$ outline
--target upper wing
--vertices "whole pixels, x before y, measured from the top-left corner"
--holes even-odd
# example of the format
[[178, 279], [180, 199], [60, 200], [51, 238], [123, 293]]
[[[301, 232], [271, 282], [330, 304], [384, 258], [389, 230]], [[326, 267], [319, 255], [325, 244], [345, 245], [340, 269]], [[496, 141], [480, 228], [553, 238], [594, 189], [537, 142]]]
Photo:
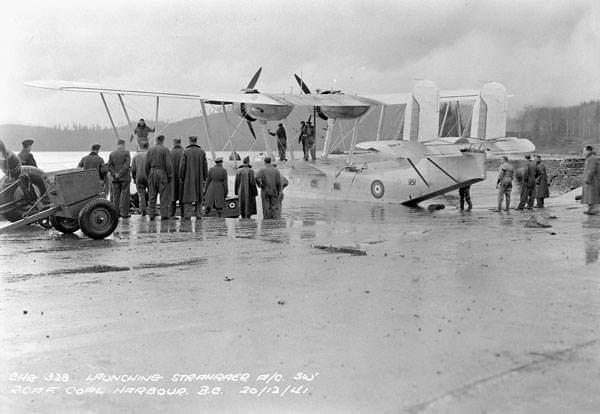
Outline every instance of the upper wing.
[[182, 99], [203, 100], [209, 103], [230, 104], [235, 102], [239, 102], [272, 105], [282, 105], [283, 103], [275, 97], [264, 94], [256, 93], [236, 93], [214, 94], [208, 93], [203, 95], [168, 91], [157, 91], [142, 89], [122, 88], [96, 84], [64, 81], [55, 81], [42, 80], [27, 82], [24, 85], [32, 87], [69, 92], [94, 93], [116, 94], [172, 98], [177, 99]]
[[204, 93], [200, 94], [133, 88], [124, 88], [97, 84], [65, 81], [39, 80], [24, 83], [27, 86], [68, 92], [97, 93], [131, 95], [185, 99], [202, 100], [208, 103], [215, 104], [249, 103], [267, 105], [312, 106], [334, 106], [343, 107], [405, 104], [410, 101], [411, 93], [372, 95], [363, 96], [344, 94], [313, 94], [303, 95], [256, 93]]

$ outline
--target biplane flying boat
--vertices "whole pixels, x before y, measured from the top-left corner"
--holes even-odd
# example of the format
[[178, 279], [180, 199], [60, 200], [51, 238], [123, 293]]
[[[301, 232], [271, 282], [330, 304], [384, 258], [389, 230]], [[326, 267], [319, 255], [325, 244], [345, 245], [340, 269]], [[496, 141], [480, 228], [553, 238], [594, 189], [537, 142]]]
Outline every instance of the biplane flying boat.
[[[479, 90], [440, 91], [433, 82], [424, 80], [416, 82], [412, 92], [375, 95], [353, 95], [331, 90], [312, 93], [303, 80], [295, 74], [303, 94], [276, 94], [259, 92], [255, 87], [261, 73], [261, 67], [241, 92], [220, 94], [197, 94], [107, 87], [99, 85], [60, 81], [36, 81], [25, 84], [34, 87], [68, 92], [99, 93], [117, 138], [117, 129], [105, 98], [108, 93], [117, 96], [132, 131], [135, 125], [131, 122], [123, 97], [127, 95], [155, 97], [156, 103], [155, 120], [158, 124], [160, 98], [194, 100], [199, 102], [203, 117], [208, 146], [214, 160], [217, 156], [211, 138], [211, 130], [206, 105], [219, 105], [225, 116], [231, 111], [247, 122], [252, 135], [256, 138], [254, 123], [260, 125], [268, 154], [272, 153], [270, 139], [267, 135], [267, 122], [276, 121], [284, 123], [294, 108], [309, 108], [317, 116], [328, 123], [321, 157], [314, 161], [293, 160], [279, 163], [278, 167], [290, 182], [285, 194], [294, 197], [341, 200], [382, 202], [412, 205], [486, 179], [485, 159], [488, 155], [493, 156], [529, 152], [535, 148], [529, 140], [505, 136], [506, 124], [506, 90], [499, 83], [487, 83]], [[472, 107], [469, 132], [459, 126], [464, 123], [459, 119], [456, 136], [442, 135], [453, 102], [457, 105], [471, 101]], [[348, 151], [342, 154], [332, 154], [335, 127], [337, 121], [354, 120]], [[381, 128], [389, 107], [402, 108], [400, 126], [393, 139], [382, 139]], [[358, 141], [359, 124], [365, 115], [379, 108], [378, 127], [367, 140]], [[340, 133], [337, 144], [348, 137]], [[235, 161], [228, 169], [233, 170], [238, 167]]]

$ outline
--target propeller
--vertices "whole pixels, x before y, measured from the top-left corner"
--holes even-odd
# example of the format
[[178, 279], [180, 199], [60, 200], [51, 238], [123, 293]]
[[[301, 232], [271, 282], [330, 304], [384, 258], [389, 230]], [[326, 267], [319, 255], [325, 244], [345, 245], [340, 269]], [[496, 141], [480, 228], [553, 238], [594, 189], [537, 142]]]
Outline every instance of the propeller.
[[[294, 76], [303, 93], [306, 94], [311, 94], [310, 90], [308, 86], [301, 77], [296, 74], [294, 74]], [[324, 120], [327, 120], [328, 118], [321, 110], [320, 106], [316, 106], [315, 109], [316, 112], [319, 117]], [[328, 94], [333, 92], [331, 91], [326, 91], [322, 92], [317, 92], [320, 94]]]
[[245, 89], [242, 89], [243, 92], [248, 93], [258, 93], [258, 90], [255, 89], [255, 86], [260, 76], [262, 71], [262, 67], [260, 67], [250, 80], [248, 84]]
[[[255, 87], [260, 77], [262, 71], [262, 67], [259, 67], [255, 74], [251, 78], [246, 88], [242, 89], [241, 91], [247, 94], [254, 93], [260, 93]], [[251, 123], [257, 120], [247, 113], [246, 103], [240, 103], [240, 111], [243, 117], [246, 119], [248, 128], [253, 138], [256, 140], [256, 135], [253, 127]]]

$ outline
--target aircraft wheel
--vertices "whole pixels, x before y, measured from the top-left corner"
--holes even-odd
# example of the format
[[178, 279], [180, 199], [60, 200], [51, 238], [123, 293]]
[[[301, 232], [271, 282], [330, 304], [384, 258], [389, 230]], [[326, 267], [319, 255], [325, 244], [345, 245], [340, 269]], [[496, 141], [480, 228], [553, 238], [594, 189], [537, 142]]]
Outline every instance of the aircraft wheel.
[[79, 228], [79, 224], [77, 220], [70, 218], [53, 216], [51, 220], [52, 220], [52, 224], [54, 228], [61, 232], [66, 234], [70, 234], [76, 232]]
[[102, 198], [98, 198], [91, 201], [83, 207], [79, 214], [79, 223], [84, 234], [93, 239], [102, 239], [110, 235], [114, 231], [118, 224], [119, 215], [118, 212], [112, 203]]

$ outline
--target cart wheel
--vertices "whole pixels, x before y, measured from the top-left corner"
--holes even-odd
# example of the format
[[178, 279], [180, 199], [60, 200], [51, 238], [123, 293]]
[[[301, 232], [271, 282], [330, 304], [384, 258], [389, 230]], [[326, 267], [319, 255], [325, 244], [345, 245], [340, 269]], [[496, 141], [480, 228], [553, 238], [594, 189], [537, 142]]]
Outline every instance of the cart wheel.
[[108, 236], [114, 231], [118, 224], [118, 212], [112, 203], [102, 198], [98, 198], [91, 201], [83, 207], [79, 213], [79, 223], [84, 234], [93, 239], [102, 239]]
[[79, 225], [76, 219], [61, 217], [53, 216], [51, 220], [54, 227], [61, 232], [66, 234], [70, 234], [75, 232], [75, 231], [79, 230]]

